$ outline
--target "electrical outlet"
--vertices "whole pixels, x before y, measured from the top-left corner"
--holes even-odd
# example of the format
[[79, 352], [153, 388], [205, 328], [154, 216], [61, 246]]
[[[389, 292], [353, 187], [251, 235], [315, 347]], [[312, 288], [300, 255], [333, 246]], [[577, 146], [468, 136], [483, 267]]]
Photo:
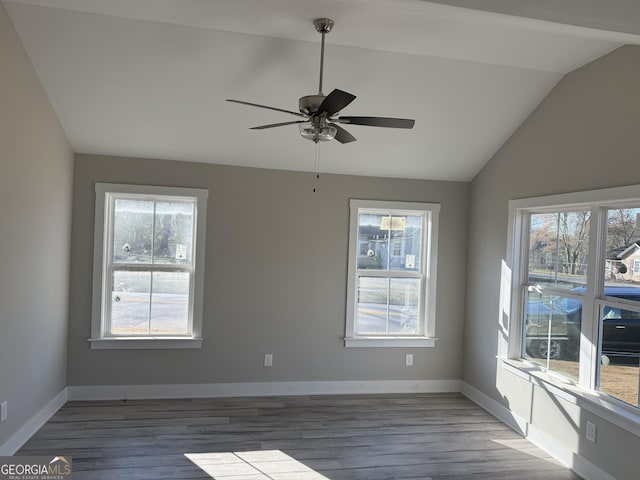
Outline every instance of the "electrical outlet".
[[0, 422], [4, 422], [6, 420], [8, 413], [8, 403], [9, 402], [5, 401], [0, 404]]
[[406, 354], [405, 362], [406, 366], [413, 366], [413, 354]]
[[271, 354], [265, 354], [264, 357], [264, 366], [267, 367], [271, 367], [273, 364], [273, 355]]
[[597, 428], [595, 424], [589, 421], [587, 421], [586, 428], [586, 439], [591, 442], [595, 443], [596, 441], [596, 434]]

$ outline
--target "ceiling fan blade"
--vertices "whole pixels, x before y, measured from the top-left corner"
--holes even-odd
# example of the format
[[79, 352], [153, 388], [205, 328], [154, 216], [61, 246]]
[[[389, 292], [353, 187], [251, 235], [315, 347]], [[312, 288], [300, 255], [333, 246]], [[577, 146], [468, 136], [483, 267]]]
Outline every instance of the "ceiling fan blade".
[[253, 127], [249, 128], [252, 129], [264, 129], [278, 127], [288, 125], [306, 123], [306, 120], [301, 120], [299, 121], [293, 121], [270, 124]]
[[319, 114], [326, 113], [329, 117], [340, 111], [354, 100], [356, 96], [338, 89], [334, 89], [323, 101], [318, 108], [316, 113]]
[[349, 143], [358, 140], [346, 130], [338, 125], [334, 123], [330, 123], [328, 124], [336, 128], [337, 132], [334, 138], [341, 144]]
[[353, 116], [342, 116], [335, 121], [343, 123], [358, 125], [395, 128], [399, 128], [412, 129], [415, 123], [415, 120], [411, 119], [391, 118], [385, 117], [375, 117]]
[[283, 109], [263, 105], [249, 102], [231, 99], [226, 99], [226, 101], [245, 105], [277, 111], [287, 113], [298, 116], [303, 117], [307, 116], [301, 113]]

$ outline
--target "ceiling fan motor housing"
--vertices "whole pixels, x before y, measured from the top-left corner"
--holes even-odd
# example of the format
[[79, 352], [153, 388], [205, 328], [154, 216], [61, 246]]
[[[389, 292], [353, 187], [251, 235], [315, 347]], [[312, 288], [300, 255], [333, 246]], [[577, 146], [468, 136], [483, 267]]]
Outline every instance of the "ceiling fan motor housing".
[[315, 113], [326, 96], [322, 95], [309, 95], [307, 96], [300, 97], [299, 102], [299, 111], [306, 115], [311, 115]]

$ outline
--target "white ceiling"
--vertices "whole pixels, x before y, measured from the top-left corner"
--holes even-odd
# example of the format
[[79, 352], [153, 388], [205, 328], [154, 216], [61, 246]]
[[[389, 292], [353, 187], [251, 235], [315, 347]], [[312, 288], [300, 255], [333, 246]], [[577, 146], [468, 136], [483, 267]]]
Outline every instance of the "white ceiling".
[[[337, 23], [326, 39], [324, 94], [337, 87], [358, 97], [342, 114], [416, 118], [415, 128], [411, 131], [357, 126], [347, 128], [359, 141], [350, 144], [322, 143], [320, 169], [324, 172], [409, 178], [468, 181], [476, 174], [564, 74], [626, 43], [640, 43], [639, 32], [627, 27], [613, 31], [618, 24], [606, 16], [568, 18], [570, 12], [554, 10], [553, 2], [529, 15], [525, 8], [500, 15], [500, 0], [453, 0], [436, 3], [415, 0], [102, 0], [3, 0], [75, 152], [148, 157], [306, 171], [314, 169], [314, 144], [299, 137], [296, 125], [254, 132], [247, 127], [297, 119], [286, 114], [228, 103], [225, 98], [234, 98], [296, 111], [298, 96], [318, 93], [320, 38], [311, 25], [314, 17], [329, 16]], [[441, 3], [485, 5], [487, 13]], [[625, 25], [633, 24], [633, 9], [627, 10]], [[574, 26], [548, 21], [557, 17]], [[608, 21], [598, 25], [598, 17]]]

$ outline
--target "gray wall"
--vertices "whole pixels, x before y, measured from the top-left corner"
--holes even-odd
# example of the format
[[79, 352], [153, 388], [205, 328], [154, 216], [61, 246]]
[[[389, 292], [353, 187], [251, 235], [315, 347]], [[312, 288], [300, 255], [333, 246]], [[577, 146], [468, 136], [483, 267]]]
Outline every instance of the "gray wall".
[[567, 75], [554, 89], [473, 181], [471, 186], [468, 248], [467, 307], [464, 341], [464, 361], [463, 380], [511, 409], [523, 418], [531, 418], [534, 425], [561, 444], [582, 455], [618, 479], [635, 478], [640, 439], [600, 419], [598, 444], [584, 444], [583, 426], [590, 414], [574, 406], [552, 401], [539, 389], [532, 390], [512, 375], [496, 368], [499, 308], [500, 267], [506, 253], [508, 204], [511, 199], [640, 183], [640, 90], [640, 47], [627, 46]]
[[[220, 383], [231, 382], [378, 380], [433, 380], [460, 379], [462, 366], [462, 338], [468, 193], [469, 183], [401, 180], [322, 174], [318, 192], [313, 193], [313, 174], [193, 163], [85, 155], [77, 155], [75, 165], [68, 381], [69, 385]], [[205, 339], [200, 350], [91, 350], [87, 341], [90, 334], [93, 227], [94, 223], [94, 183], [99, 181], [209, 188], [203, 330]], [[442, 204], [437, 301], [436, 348], [344, 348], [343, 343], [345, 320], [349, 198], [438, 202]], [[265, 352], [274, 354], [274, 367], [261, 366]], [[406, 352], [414, 353], [414, 368], [403, 366]]]
[[73, 155], [47, 97], [3, 7], [0, 3], [0, 314], [0, 402], [8, 401], [8, 420], [0, 425], [0, 446], [66, 386], [67, 311]]

